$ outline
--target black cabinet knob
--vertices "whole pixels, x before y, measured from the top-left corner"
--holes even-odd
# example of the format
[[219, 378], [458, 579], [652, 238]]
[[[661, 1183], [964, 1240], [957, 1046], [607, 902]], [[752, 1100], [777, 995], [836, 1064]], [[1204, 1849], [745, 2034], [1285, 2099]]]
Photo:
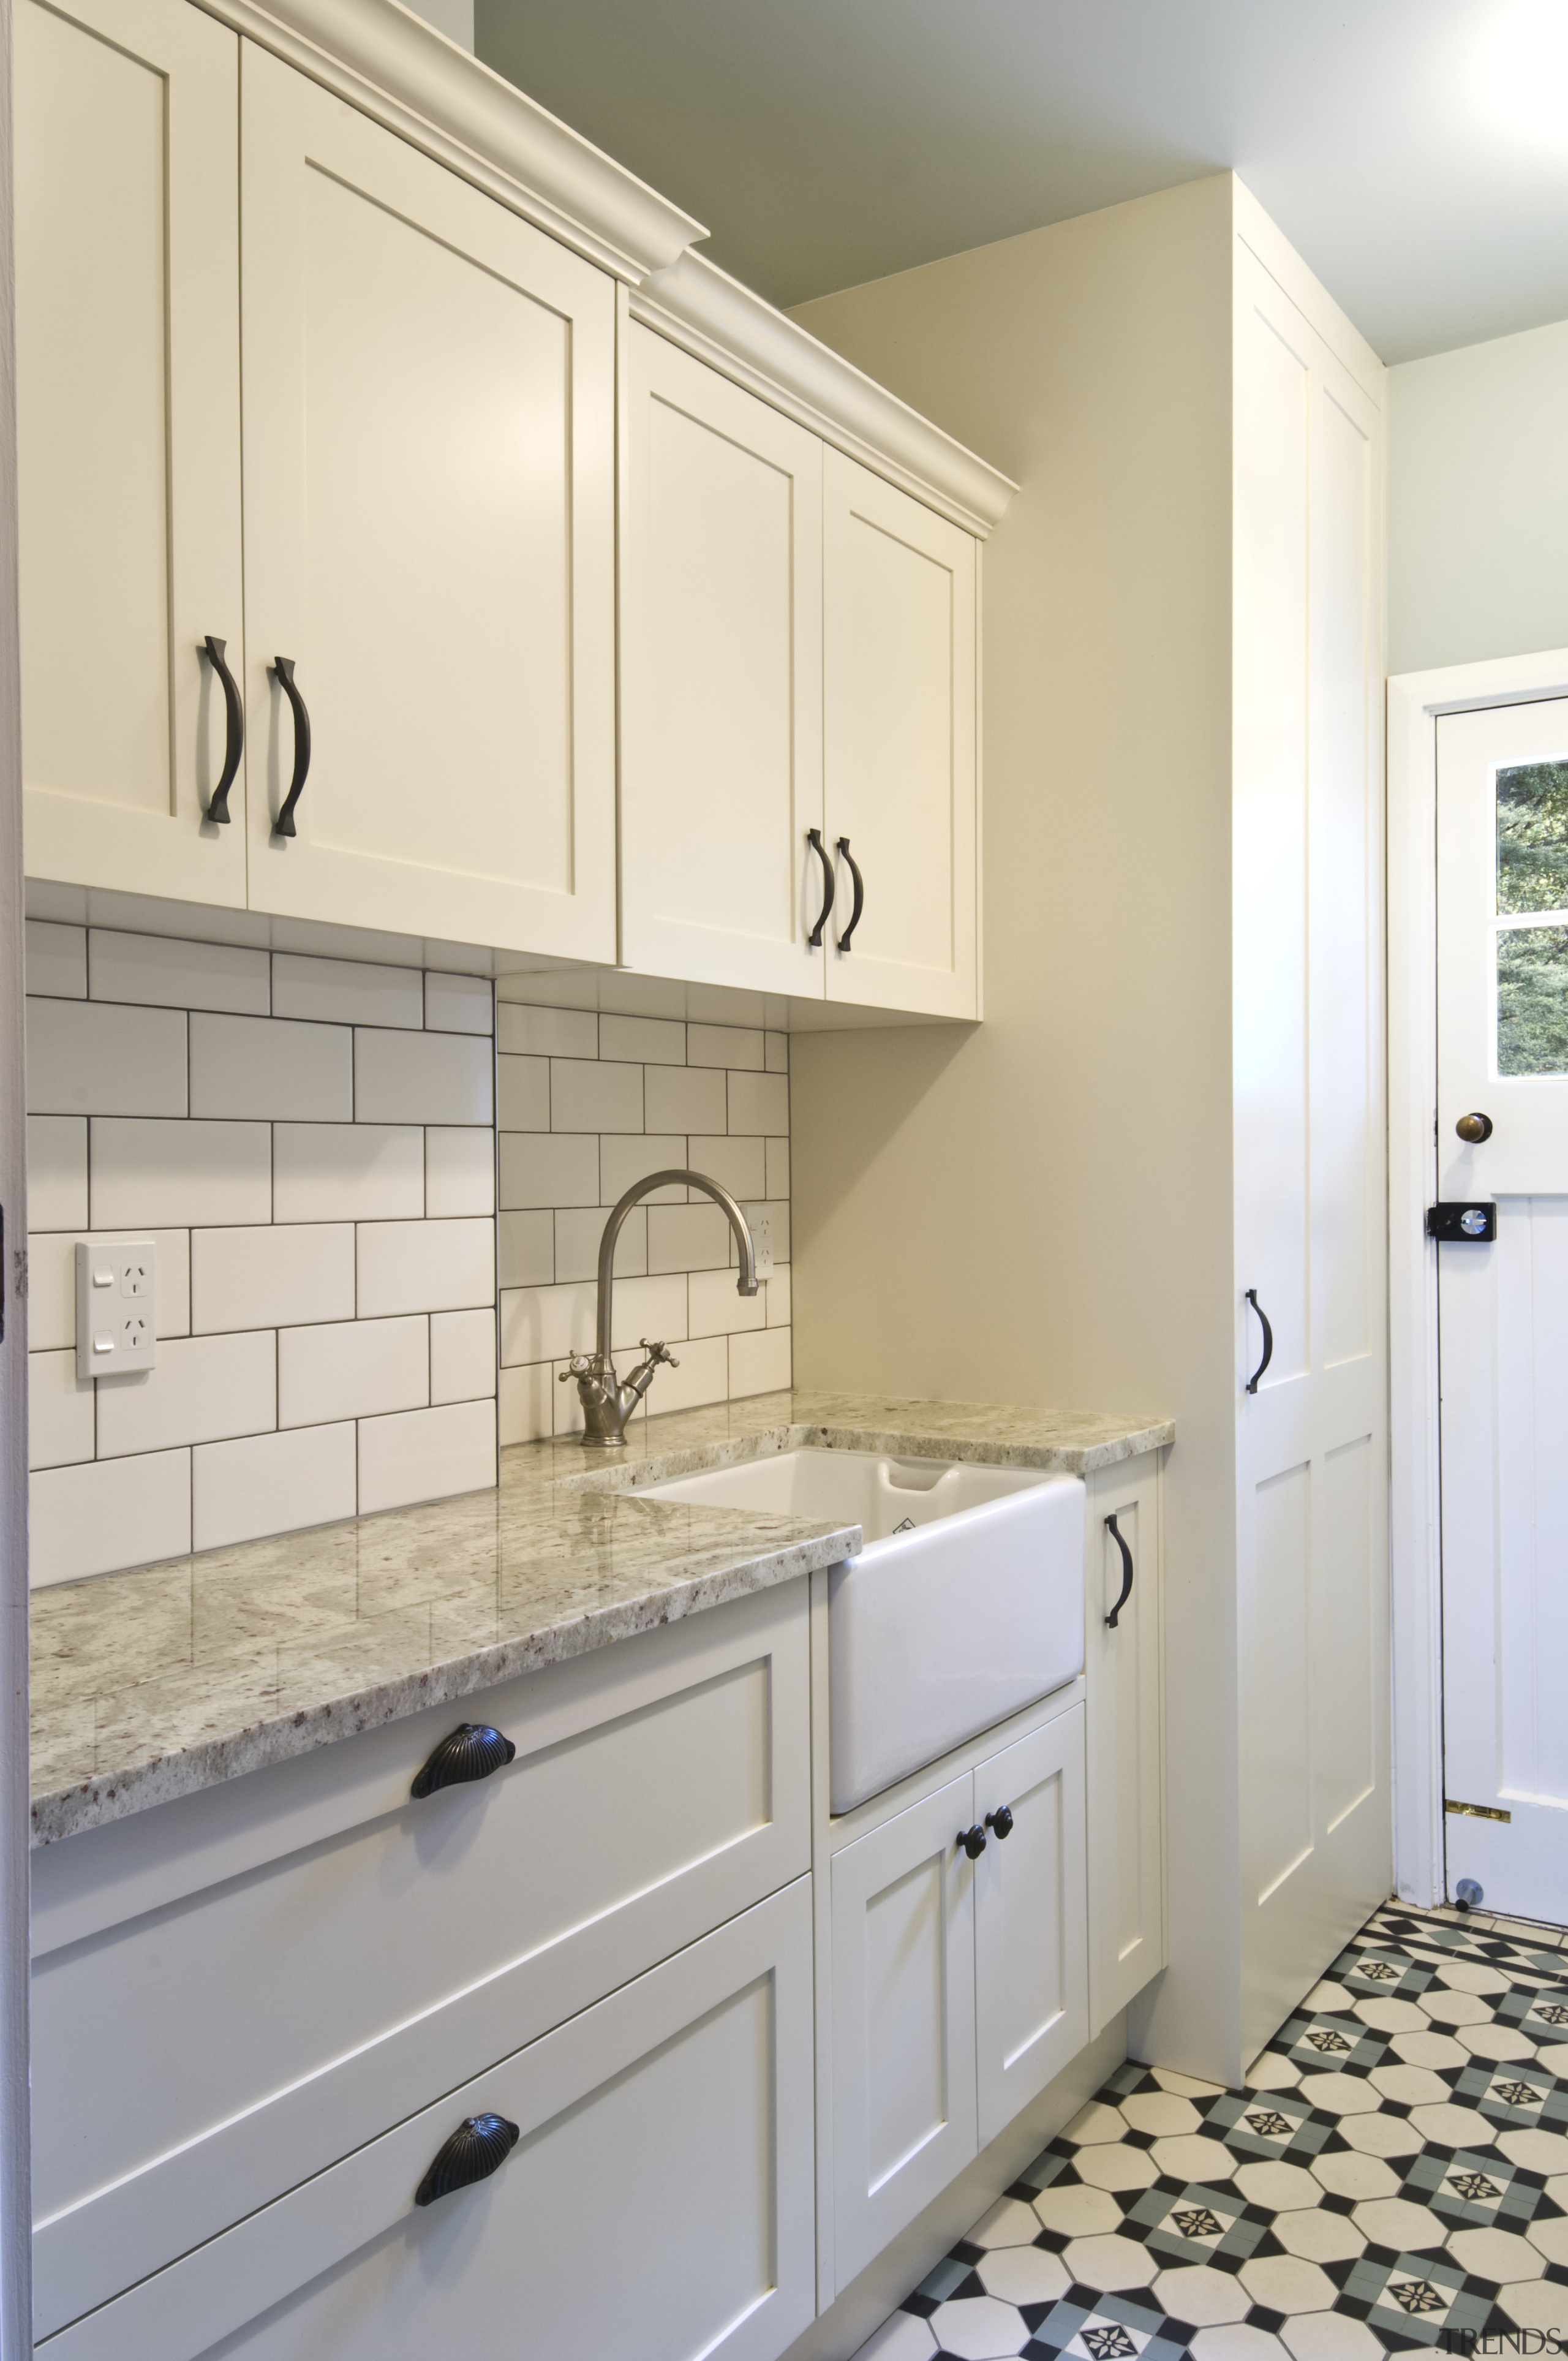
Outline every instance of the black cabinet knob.
[[1014, 1824], [1013, 1813], [1009, 1806], [1003, 1804], [997, 1811], [985, 1815], [985, 1827], [992, 1828], [998, 1840], [1004, 1840], [1011, 1833]]
[[440, 1742], [415, 1777], [410, 1791], [412, 1797], [420, 1800], [445, 1787], [483, 1779], [515, 1760], [516, 1745], [491, 1726], [463, 1723]]
[[415, 2192], [415, 2203], [423, 2208], [442, 2197], [489, 2177], [502, 2164], [521, 2136], [519, 2125], [488, 2112], [465, 2120], [440, 2148]]
[[977, 1825], [958, 1832], [956, 1841], [962, 1849], [970, 1860], [977, 1860], [986, 1848], [987, 1839], [982, 1828]]

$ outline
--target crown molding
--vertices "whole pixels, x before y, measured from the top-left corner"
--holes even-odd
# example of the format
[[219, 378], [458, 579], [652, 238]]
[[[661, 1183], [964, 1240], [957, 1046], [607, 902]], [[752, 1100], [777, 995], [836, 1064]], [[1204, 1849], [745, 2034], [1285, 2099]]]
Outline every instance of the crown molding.
[[196, 0], [203, 10], [264, 47], [615, 276], [633, 283], [668, 265], [707, 230], [396, 0]]
[[629, 292], [630, 314], [815, 432], [831, 445], [983, 540], [1002, 518], [1017, 486], [720, 269], [688, 249]]

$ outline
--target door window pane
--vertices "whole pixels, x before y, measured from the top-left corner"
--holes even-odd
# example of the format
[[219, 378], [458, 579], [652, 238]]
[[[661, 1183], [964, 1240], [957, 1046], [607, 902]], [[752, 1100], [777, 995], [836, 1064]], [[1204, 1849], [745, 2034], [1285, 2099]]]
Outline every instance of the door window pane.
[[1500, 1076], [1568, 1075], [1568, 926], [1502, 929], [1497, 936], [1497, 1070]]
[[1568, 761], [1498, 768], [1497, 774], [1497, 908], [1500, 915], [1568, 908]]

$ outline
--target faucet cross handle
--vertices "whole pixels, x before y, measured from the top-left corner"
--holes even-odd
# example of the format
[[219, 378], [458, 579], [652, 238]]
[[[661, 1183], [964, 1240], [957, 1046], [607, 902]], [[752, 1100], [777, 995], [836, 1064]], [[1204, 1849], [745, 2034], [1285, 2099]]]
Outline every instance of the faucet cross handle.
[[663, 1363], [675, 1368], [680, 1366], [677, 1358], [670, 1353], [665, 1343], [662, 1339], [652, 1344], [643, 1336], [639, 1341], [640, 1345], [649, 1356], [649, 1364], [655, 1367]]
[[566, 1367], [559, 1373], [557, 1382], [566, 1383], [570, 1378], [596, 1373], [595, 1356], [576, 1353], [569, 1355]]

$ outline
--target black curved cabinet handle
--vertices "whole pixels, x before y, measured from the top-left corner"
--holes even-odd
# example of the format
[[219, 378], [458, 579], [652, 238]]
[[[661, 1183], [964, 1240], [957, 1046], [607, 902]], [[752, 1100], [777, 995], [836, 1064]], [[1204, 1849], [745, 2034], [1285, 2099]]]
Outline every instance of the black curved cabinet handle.
[[1120, 1593], [1112, 1609], [1105, 1618], [1106, 1627], [1113, 1630], [1118, 1629], [1120, 1613], [1131, 1596], [1135, 1579], [1135, 1565], [1129, 1545], [1120, 1531], [1115, 1512], [1104, 1517], [1104, 1525], [1120, 1551], [1123, 1565], [1123, 1582]]
[[993, 1813], [988, 1812], [985, 1816], [984, 1825], [993, 1832], [998, 1840], [1004, 1840], [1012, 1832], [1014, 1823], [1014, 1817], [1010, 1806], [1004, 1804]]
[[484, 1779], [515, 1760], [516, 1745], [491, 1726], [464, 1723], [459, 1726], [436, 1746], [414, 1779], [410, 1793], [413, 1799], [422, 1799], [446, 1787]]
[[1262, 1326], [1263, 1335], [1263, 1347], [1262, 1357], [1245, 1387], [1247, 1394], [1255, 1395], [1261, 1379], [1271, 1362], [1274, 1347], [1274, 1337], [1271, 1324], [1259, 1301], [1255, 1288], [1245, 1290], [1245, 1299], [1253, 1307]]
[[833, 906], [835, 885], [833, 867], [818, 829], [813, 828], [807, 830], [807, 840], [822, 864], [825, 898], [815, 926], [807, 937], [808, 945], [813, 948], [821, 948], [824, 928]]
[[441, 2198], [488, 2178], [503, 2163], [521, 2136], [520, 2126], [507, 2119], [488, 2113], [466, 2119], [443, 2145], [416, 2190], [414, 2202], [422, 2208]]
[[980, 1826], [971, 1826], [969, 1829], [958, 1831], [956, 1841], [970, 1861], [978, 1859], [987, 1847], [987, 1837]]
[[296, 834], [293, 814], [306, 783], [312, 757], [311, 724], [307, 707], [296, 685], [294, 659], [275, 657], [272, 670], [291, 705], [294, 727], [294, 764], [290, 788], [274, 825], [274, 834], [292, 839]]
[[854, 898], [850, 922], [839, 937], [837, 947], [841, 953], [847, 953], [850, 948], [851, 938], [862, 914], [864, 899], [864, 890], [862, 875], [850, 851], [850, 840], [846, 835], [837, 840], [837, 851], [841, 853], [848, 864], [853, 880]]
[[205, 818], [218, 824], [228, 824], [231, 816], [228, 809], [228, 795], [238, 770], [244, 746], [244, 716], [240, 690], [225, 661], [226, 641], [207, 634], [203, 649], [224, 692], [225, 713], [225, 752], [220, 778], [206, 807]]

